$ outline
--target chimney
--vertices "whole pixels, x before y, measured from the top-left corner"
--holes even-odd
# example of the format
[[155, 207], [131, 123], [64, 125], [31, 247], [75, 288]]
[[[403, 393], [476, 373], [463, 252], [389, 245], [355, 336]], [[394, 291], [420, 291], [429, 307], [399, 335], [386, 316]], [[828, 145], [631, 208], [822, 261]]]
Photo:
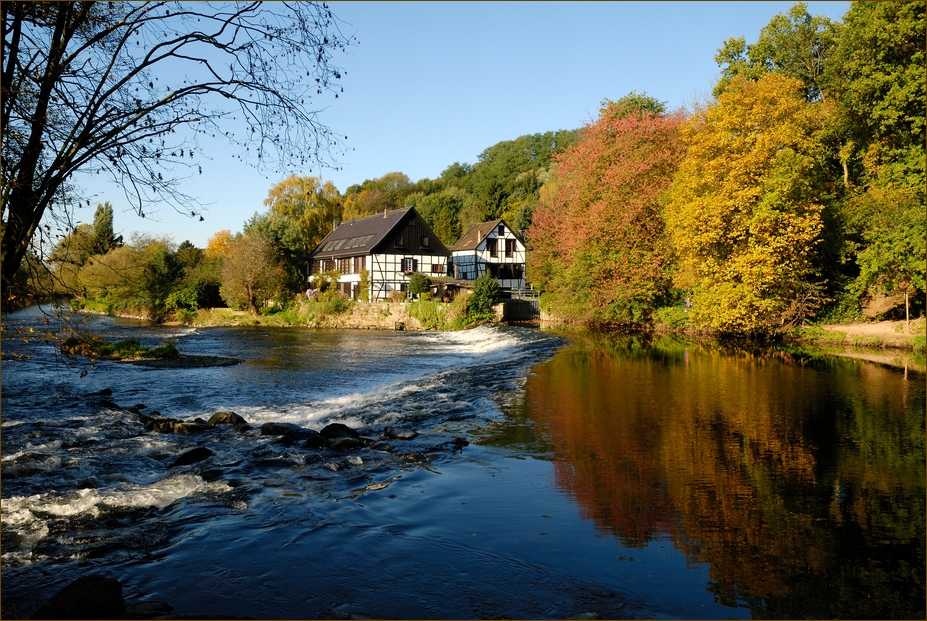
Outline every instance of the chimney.
[[333, 231], [339, 226], [340, 222], [338, 219], [334, 219], [332, 222], [332, 231]]

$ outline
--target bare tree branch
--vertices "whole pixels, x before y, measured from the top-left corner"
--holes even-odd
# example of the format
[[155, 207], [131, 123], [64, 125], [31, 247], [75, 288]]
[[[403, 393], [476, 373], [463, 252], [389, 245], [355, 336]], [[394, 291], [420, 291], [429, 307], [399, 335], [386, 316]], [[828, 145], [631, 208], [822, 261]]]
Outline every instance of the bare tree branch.
[[333, 55], [357, 41], [342, 34], [335, 17], [324, 3], [306, 2], [287, 3], [63, 2], [44, 3], [6, 2], [2, 4], [2, 111], [2, 280], [5, 290], [24, 257], [45, 215], [64, 216], [82, 194], [72, 181], [75, 172], [104, 174], [121, 184], [140, 217], [152, 203], [168, 203], [181, 213], [197, 215], [197, 201], [180, 190], [180, 170], [202, 171], [200, 137], [223, 137], [240, 150], [239, 157], [261, 170], [291, 171], [309, 164], [333, 167], [344, 143], [319, 120], [320, 97], [338, 96], [343, 71], [332, 63]]

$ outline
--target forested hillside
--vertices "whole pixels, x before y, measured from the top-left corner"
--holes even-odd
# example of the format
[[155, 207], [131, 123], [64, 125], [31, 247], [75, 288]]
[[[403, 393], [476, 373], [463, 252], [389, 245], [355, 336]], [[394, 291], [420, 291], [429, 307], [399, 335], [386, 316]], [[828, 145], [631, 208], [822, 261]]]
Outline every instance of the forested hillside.
[[[144, 308], [157, 318], [223, 303], [259, 312], [261, 300], [305, 290], [307, 257], [331, 228], [331, 222], [413, 205], [447, 246], [473, 224], [501, 217], [525, 236], [529, 248], [528, 281], [542, 293], [542, 305], [552, 314], [597, 324], [639, 326], [658, 324], [737, 334], [773, 333], [813, 318], [843, 321], [924, 314], [927, 222], [925, 211], [925, 2], [854, 2], [841, 23], [809, 14], [804, 3], [774, 17], [749, 45], [743, 37], [723, 41], [715, 56], [722, 75], [711, 98], [687, 110], [669, 110], [666, 104], [638, 91], [600, 104], [599, 116], [581, 128], [521, 136], [486, 148], [474, 163], [453, 162], [435, 179], [412, 180], [398, 171], [339, 190], [315, 177], [293, 175], [270, 188], [264, 207], [237, 232], [219, 231], [204, 250], [171, 241], [136, 237], [126, 244], [112, 234], [112, 207], [101, 205], [94, 226], [82, 225], [61, 241], [49, 260], [53, 287], [113, 309]], [[242, 270], [222, 267], [231, 263], [253, 267], [252, 281], [242, 282]], [[30, 257], [25, 266], [35, 268], [37, 257]]]
[[737, 37], [726, 41], [715, 57], [723, 72], [712, 99], [681, 116], [636, 93], [602, 108], [600, 118], [586, 127], [579, 142], [555, 159], [556, 171], [529, 230], [531, 279], [545, 294], [550, 311], [601, 323], [686, 325], [726, 333], [770, 333], [816, 316], [845, 321], [887, 314], [924, 313], [925, 287], [925, 3], [854, 2], [841, 24], [809, 15], [803, 3], [773, 18], [752, 45]]

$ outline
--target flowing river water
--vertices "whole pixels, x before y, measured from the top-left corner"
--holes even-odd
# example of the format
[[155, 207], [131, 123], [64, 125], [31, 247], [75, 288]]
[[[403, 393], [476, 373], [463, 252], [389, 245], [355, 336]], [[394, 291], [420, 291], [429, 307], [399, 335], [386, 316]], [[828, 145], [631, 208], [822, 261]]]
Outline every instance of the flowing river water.
[[[180, 328], [90, 316], [86, 325], [110, 339], [137, 338], [150, 347], [170, 337], [184, 354], [240, 357], [236, 366], [184, 369], [160, 369], [101, 361], [83, 378], [86, 363], [65, 360], [39, 338], [44, 315], [29, 309], [5, 316], [2, 375], [2, 601], [4, 618], [28, 616], [60, 587], [89, 572], [117, 578], [129, 602], [165, 601], [179, 614], [311, 619], [330, 612], [396, 618], [564, 618], [589, 611], [610, 618], [925, 618], [925, 375], [843, 358], [738, 348], [669, 337], [553, 333], [526, 328], [486, 326], [450, 334], [280, 328]], [[289, 423], [317, 430], [332, 422], [345, 423], [378, 443], [348, 452], [313, 449], [259, 433], [263, 422]], [[131, 408], [186, 420], [231, 410], [248, 420], [250, 432], [225, 426], [193, 435], [148, 432]], [[175, 457], [197, 446], [213, 451], [204, 462], [171, 467]], [[386, 427], [416, 431], [415, 439], [390, 438]]]

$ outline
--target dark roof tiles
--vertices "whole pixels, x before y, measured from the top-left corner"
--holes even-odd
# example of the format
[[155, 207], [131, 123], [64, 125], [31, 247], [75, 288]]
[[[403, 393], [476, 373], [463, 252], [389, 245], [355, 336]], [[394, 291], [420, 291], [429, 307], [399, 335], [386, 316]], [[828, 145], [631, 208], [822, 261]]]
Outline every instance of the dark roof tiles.
[[495, 229], [498, 224], [502, 222], [501, 218], [493, 221], [479, 223], [472, 226], [467, 231], [454, 245], [449, 248], [450, 252], [469, 250], [475, 250], [485, 237]]
[[313, 256], [322, 254], [334, 257], [367, 253], [377, 246], [396, 227], [411, 208], [404, 208], [344, 221], [325, 237], [313, 253]]

